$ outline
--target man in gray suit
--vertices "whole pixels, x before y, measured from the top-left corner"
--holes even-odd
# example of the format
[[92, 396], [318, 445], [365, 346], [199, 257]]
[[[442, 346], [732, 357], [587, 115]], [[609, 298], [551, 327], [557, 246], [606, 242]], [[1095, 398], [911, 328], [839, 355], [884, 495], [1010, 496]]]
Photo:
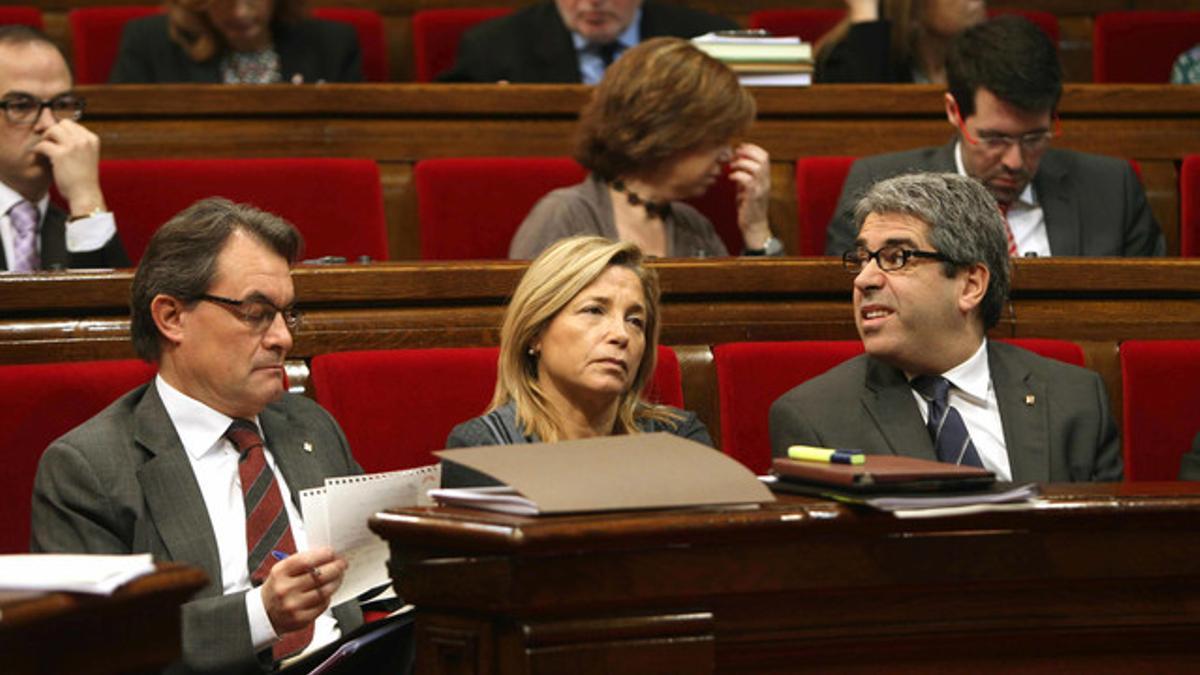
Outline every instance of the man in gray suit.
[[[298, 319], [290, 267], [301, 250], [301, 236], [291, 225], [273, 215], [217, 198], [196, 203], [162, 226], [153, 237], [133, 279], [131, 332], [136, 352], [159, 367], [157, 378], [123, 396], [101, 413], [53, 443], [42, 456], [35, 481], [32, 518], [33, 551], [122, 554], [150, 552], [156, 561], [181, 561], [203, 568], [211, 583], [183, 608], [183, 657], [170, 672], [268, 673], [284, 655], [276, 646], [301, 643], [312, 649], [332, 643], [363, 620], [354, 602], [330, 608], [329, 599], [340, 584], [347, 562], [327, 548], [309, 551], [297, 504], [298, 491], [321, 485], [326, 477], [361, 473], [335, 420], [309, 398], [285, 393], [284, 363]], [[244, 446], [233, 434], [236, 419], [253, 430], [255, 442]], [[247, 510], [273, 524], [257, 539]], [[246, 481], [241, 471], [253, 458], [259, 468]], [[255, 486], [243, 496], [243, 482]], [[274, 499], [273, 510], [259, 511]]]
[[855, 162], [846, 180], [833, 219], [827, 228], [826, 255], [840, 255], [852, 247], [856, 234], [852, 213], [856, 201], [875, 181], [913, 171], [952, 172], [973, 177], [987, 187], [1006, 214], [1012, 237], [1011, 254], [1023, 256], [1162, 256], [1166, 248], [1159, 225], [1151, 213], [1138, 178], [1126, 160], [1051, 148], [1051, 139], [1058, 134], [1057, 106], [1062, 92], [1062, 74], [1055, 47], [1041, 30], [1021, 17], [1002, 16], [963, 31], [952, 44], [947, 59], [948, 92], [944, 96], [946, 117], [957, 133], [947, 145], [863, 158]]
[[1007, 300], [1010, 276], [1004, 225], [991, 194], [973, 179], [948, 173], [904, 175], [876, 183], [854, 209], [859, 236], [842, 262], [854, 276], [853, 301], [855, 321], [866, 353], [798, 386], [776, 400], [770, 410], [770, 434], [774, 456], [785, 456], [791, 444], [853, 449], [983, 466], [1005, 481], [1114, 481], [1123, 477], [1120, 446], [1103, 382], [1096, 373], [986, 339], [986, 331], [997, 323]]

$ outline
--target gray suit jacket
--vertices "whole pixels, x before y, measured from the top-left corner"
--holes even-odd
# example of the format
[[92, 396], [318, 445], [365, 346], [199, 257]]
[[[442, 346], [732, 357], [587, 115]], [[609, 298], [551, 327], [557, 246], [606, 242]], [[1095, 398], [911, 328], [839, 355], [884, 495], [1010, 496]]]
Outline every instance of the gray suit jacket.
[[[1051, 253], [1056, 256], [1161, 256], [1165, 254], [1165, 244], [1160, 228], [1148, 206], [1143, 189], [1130, 165], [1122, 159], [1053, 148], [1045, 153], [1033, 181], [1034, 189], [1043, 209]], [[859, 199], [875, 182], [908, 172], [956, 172], [953, 140], [946, 145], [862, 158], [854, 163], [847, 177], [832, 221], [827, 228], [826, 254], [839, 256], [852, 247], [857, 234], [852, 211]]]
[[[1123, 466], [1119, 439], [1110, 413], [1104, 383], [1095, 372], [1042, 357], [1012, 345], [988, 341], [989, 368], [998, 403], [1013, 480], [1046, 482], [1113, 481], [1122, 479]], [[862, 449], [869, 453], [904, 455], [937, 461], [934, 448], [909, 385], [902, 371], [864, 354], [790, 390], [774, 402], [770, 410], [770, 432], [773, 456], [786, 456], [787, 446], [795, 444]]]
[[[67, 250], [65, 233], [68, 214], [57, 206], [50, 204], [42, 223], [41, 234], [41, 269], [96, 268], [122, 268], [132, 266], [118, 234], [114, 235], [103, 247], [95, 251], [72, 253]], [[0, 271], [8, 270], [7, 261], [2, 248], [0, 248]]]
[[[35, 480], [32, 510], [32, 551], [42, 552], [126, 554], [150, 552], [156, 561], [180, 561], [199, 567], [208, 574], [209, 584], [182, 609], [183, 659], [169, 667], [169, 672], [259, 673], [271, 670], [270, 650], [257, 655], [252, 647], [243, 594], [223, 595], [218, 549], [196, 476], [152, 381], [126, 394], [96, 416], [52, 443], [41, 458]], [[264, 410], [259, 417], [268, 445], [297, 503], [299, 490], [321, 485], [325, 477], [363, 473], [352, 457], [344, 436], [330, 415], [306, 397], [289, 395]], [[362, 615], [353, 601], [333, 608], [343, 635], [362, 623]], [[301, 450], [306, 441], [312, 445], [312, 453]]]

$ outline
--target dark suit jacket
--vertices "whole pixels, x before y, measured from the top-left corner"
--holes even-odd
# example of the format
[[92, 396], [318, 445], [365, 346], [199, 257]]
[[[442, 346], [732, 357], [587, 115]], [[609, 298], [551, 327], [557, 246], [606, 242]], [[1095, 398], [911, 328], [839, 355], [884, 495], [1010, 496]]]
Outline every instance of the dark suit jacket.
[[[117, 233], [99, 250], [76, 253], [67, 252], [65, 229], [68, 213], [50, 203], [41, 231], [41, 269], [92, 268], [122, 268], [131, 266], [130, 260]], [[7, 270], [7, 261], [2, 248], [0, 248], [0, 271]]]
[[[1121, 448], [1103, 382], [1097, 373], [1039, 356], [1008, 344], [988, 341], [989, 368], [998, 403], [1013, 481], [1120, 481], [1123, 471]], [[771, 405], [769, 420], [773, 456], [786, 456], [787, 447], [794, 444], [863, 449], [869, 453], [904, 455], [937, 461], [933, 444], [903, 372], [864, 354], [790, 390]]]
[[817, 56], [814, 75], [816, 83], [913, 83], [913, 78], [911, 62], [896, 63], [892, 61], [890, 46], [891, 36], [891, 23], [886, 20], [852, 23], [844, 39], [823, 49]]
[[[253, 652], [243, 594], [223, 595], [218, 548], [195, 474], [153, 382], [127, 393], [96, 416], [52, 443], [42, 456], [35, 481], [32, 509], [32, 551], [40, 552], [124, 554], [150, 552], [156, 561], [181, 561], [199, 567], [209, 575], [209, 585], [183, 607], [183, 661], [172, 665], [170, 672], [258, 673], [271, 669], [269, 649], [264, 657]], [[353, 458], [343, 434], [330, 415], [305, 396], [287, 395], [263, 411], [259, 417], [268, 445], [297, 503], [299, 490], [319, 486], [328, 477], [363, 473]], [[344, 634], [363, 622], [355, 602], [334, 607], [334, 614]], [[307, 441], [314, 448], [310, 453], [301, 449]]]
[[[1034, 189], [1043, 210], [1051, 252], [1054, 256], [1161, 256], [1165, 254], [1165, 244], [1160, 228], [1148, 206], [1143, 189], [1130, 165], [1122, 159], [1053, 148], [1045, 153], [1033, 181]], [[847, 177], [832, 221], [827, 228], [826, 254], [839, 256], [851, 247], [857, 235], [853, 215], [855, 203], [875, 182], [911, 171], [956, 172], [952, 141], [946, 145], [862, 158], [854, 163]]]
[[[272, 27], [275, 51], [279, 54], [283, 82], [290, 82], [294, 74], [301, 74], [304, 83], [327, 82], [362, 82], [361, 57], [356, 31], [346, 23], [308, 19], [295, 22], [276, 22]], [[125, 26], [118, 54], [109, 78], [110, 83], [220, 83], [220, 54], [204, 62], [195, 62], [169, 37], [166, 16], [160, 14], [130, 21]]]
[[[570, 34], [552, 0], [544, 0], [505, 16], [485, 22], [469, 30], [460, 42], [455, 65], [435, 79], [444, 82], [469, 82], [492, 83], [501, 80], [517, 83], [581, 83], [578, 60]], [[691, 38], [711, 31], [737, 29], [738, 25], [727, 19], [691, 9], [646, 0], [642, 7], [640, 30], [642, 40], [664, 36]]]

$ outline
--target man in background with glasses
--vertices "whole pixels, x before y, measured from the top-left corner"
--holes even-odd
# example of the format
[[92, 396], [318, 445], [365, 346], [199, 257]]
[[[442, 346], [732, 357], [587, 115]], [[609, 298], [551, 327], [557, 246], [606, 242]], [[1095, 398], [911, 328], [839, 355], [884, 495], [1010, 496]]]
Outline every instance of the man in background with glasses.
[[1095, 372], [1046, 358], [1017, 347], [988, 340], [985, 333], [1000, 320], [1010, 287], [1010, 264], [1004, 224], [992, 194], [973, 179], [951, 173], [896, 176], [873, 185], [854, 210], [857, 237], [843, 254], [844, 267], [852, 274], [854, 319], [866, 353], [796, 387], [776, 400], [769, 411], [773, 455], [786, 458], [788, 446], [797, 444], [908, 456], [990, 469], [1000, 480], [1052, 482], [1120, 480], [1123, 472], [1120, 446], [1103, 381]]
[[951, 45], [946, 64], [949, 91], [944, 96], [947, 119], [957, 132], [947, 145], [863, 158], [855, 162], [847, 176], [834, 217], [827, 230], [826, 255], [842, 255], [856, 236], [851, 212], [858, 197], [877, 181], [911, 171], [954, 172], [977, 179], [992, 193], [1006, 218], [1010, 254], [1020, 256], [1162, 256], [1166, 250], [1161, 231], [1148, 206], [1142, 186], [1127, 160], [1053, 148], [1050, 141], [1060, 133], [1056, 110], [1062, 91], [1062, 75], [1056, 48], [1041, 30], [1023, 18], [1003, 15], [962, 32]]
[[[127, 267], [131, 263], [118, 237], [112, 213], [108, 213], [100, 187], [98, 167], [100, 144], [98, 137], [78, 123], [84, 108], [84, 100], [72, 93], [73, 80], [59, 48], [39, 32], [23, 25], [0, 26], [0, 107], [4, 108], [0, 125], [0, 239], [3, 243], [0, 270], [27, 272], [40, 270], [88, 267]], [[68, 206], [68, 213], [49, 202], [49, 190], [52, 180]]]

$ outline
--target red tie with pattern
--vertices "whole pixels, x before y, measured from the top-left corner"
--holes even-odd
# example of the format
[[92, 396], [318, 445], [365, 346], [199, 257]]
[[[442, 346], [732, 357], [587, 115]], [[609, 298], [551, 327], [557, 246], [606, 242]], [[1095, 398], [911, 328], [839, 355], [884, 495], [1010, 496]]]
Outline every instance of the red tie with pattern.
[[1008, 254], [1012, 257], [1018, 256], [1018, 249], [1015, 238], [1008, 219], [1007, 214], [1011, 205], [1003, 203], [998, 203], [999, 208], [1004, 222], [1006, 232], [1008, 247]]
[[[262, 440], [254, 423], [244, 419], [234, 419], [225, 435], [239, 453], [239, 474], [245, 504], [246, 522], [247, 560], [252, 583], [255, 588], [260, 586], [277, 560], [272, 551], [278, 551], [290, 555], [297, 552], [279, 485], [272, 470], [265, 460]], [[312, 640], [313, 626], [310, 622], [305, 628], [283, 634], [273, 648], [273, 655], [276, 661], [302, 649]]]

